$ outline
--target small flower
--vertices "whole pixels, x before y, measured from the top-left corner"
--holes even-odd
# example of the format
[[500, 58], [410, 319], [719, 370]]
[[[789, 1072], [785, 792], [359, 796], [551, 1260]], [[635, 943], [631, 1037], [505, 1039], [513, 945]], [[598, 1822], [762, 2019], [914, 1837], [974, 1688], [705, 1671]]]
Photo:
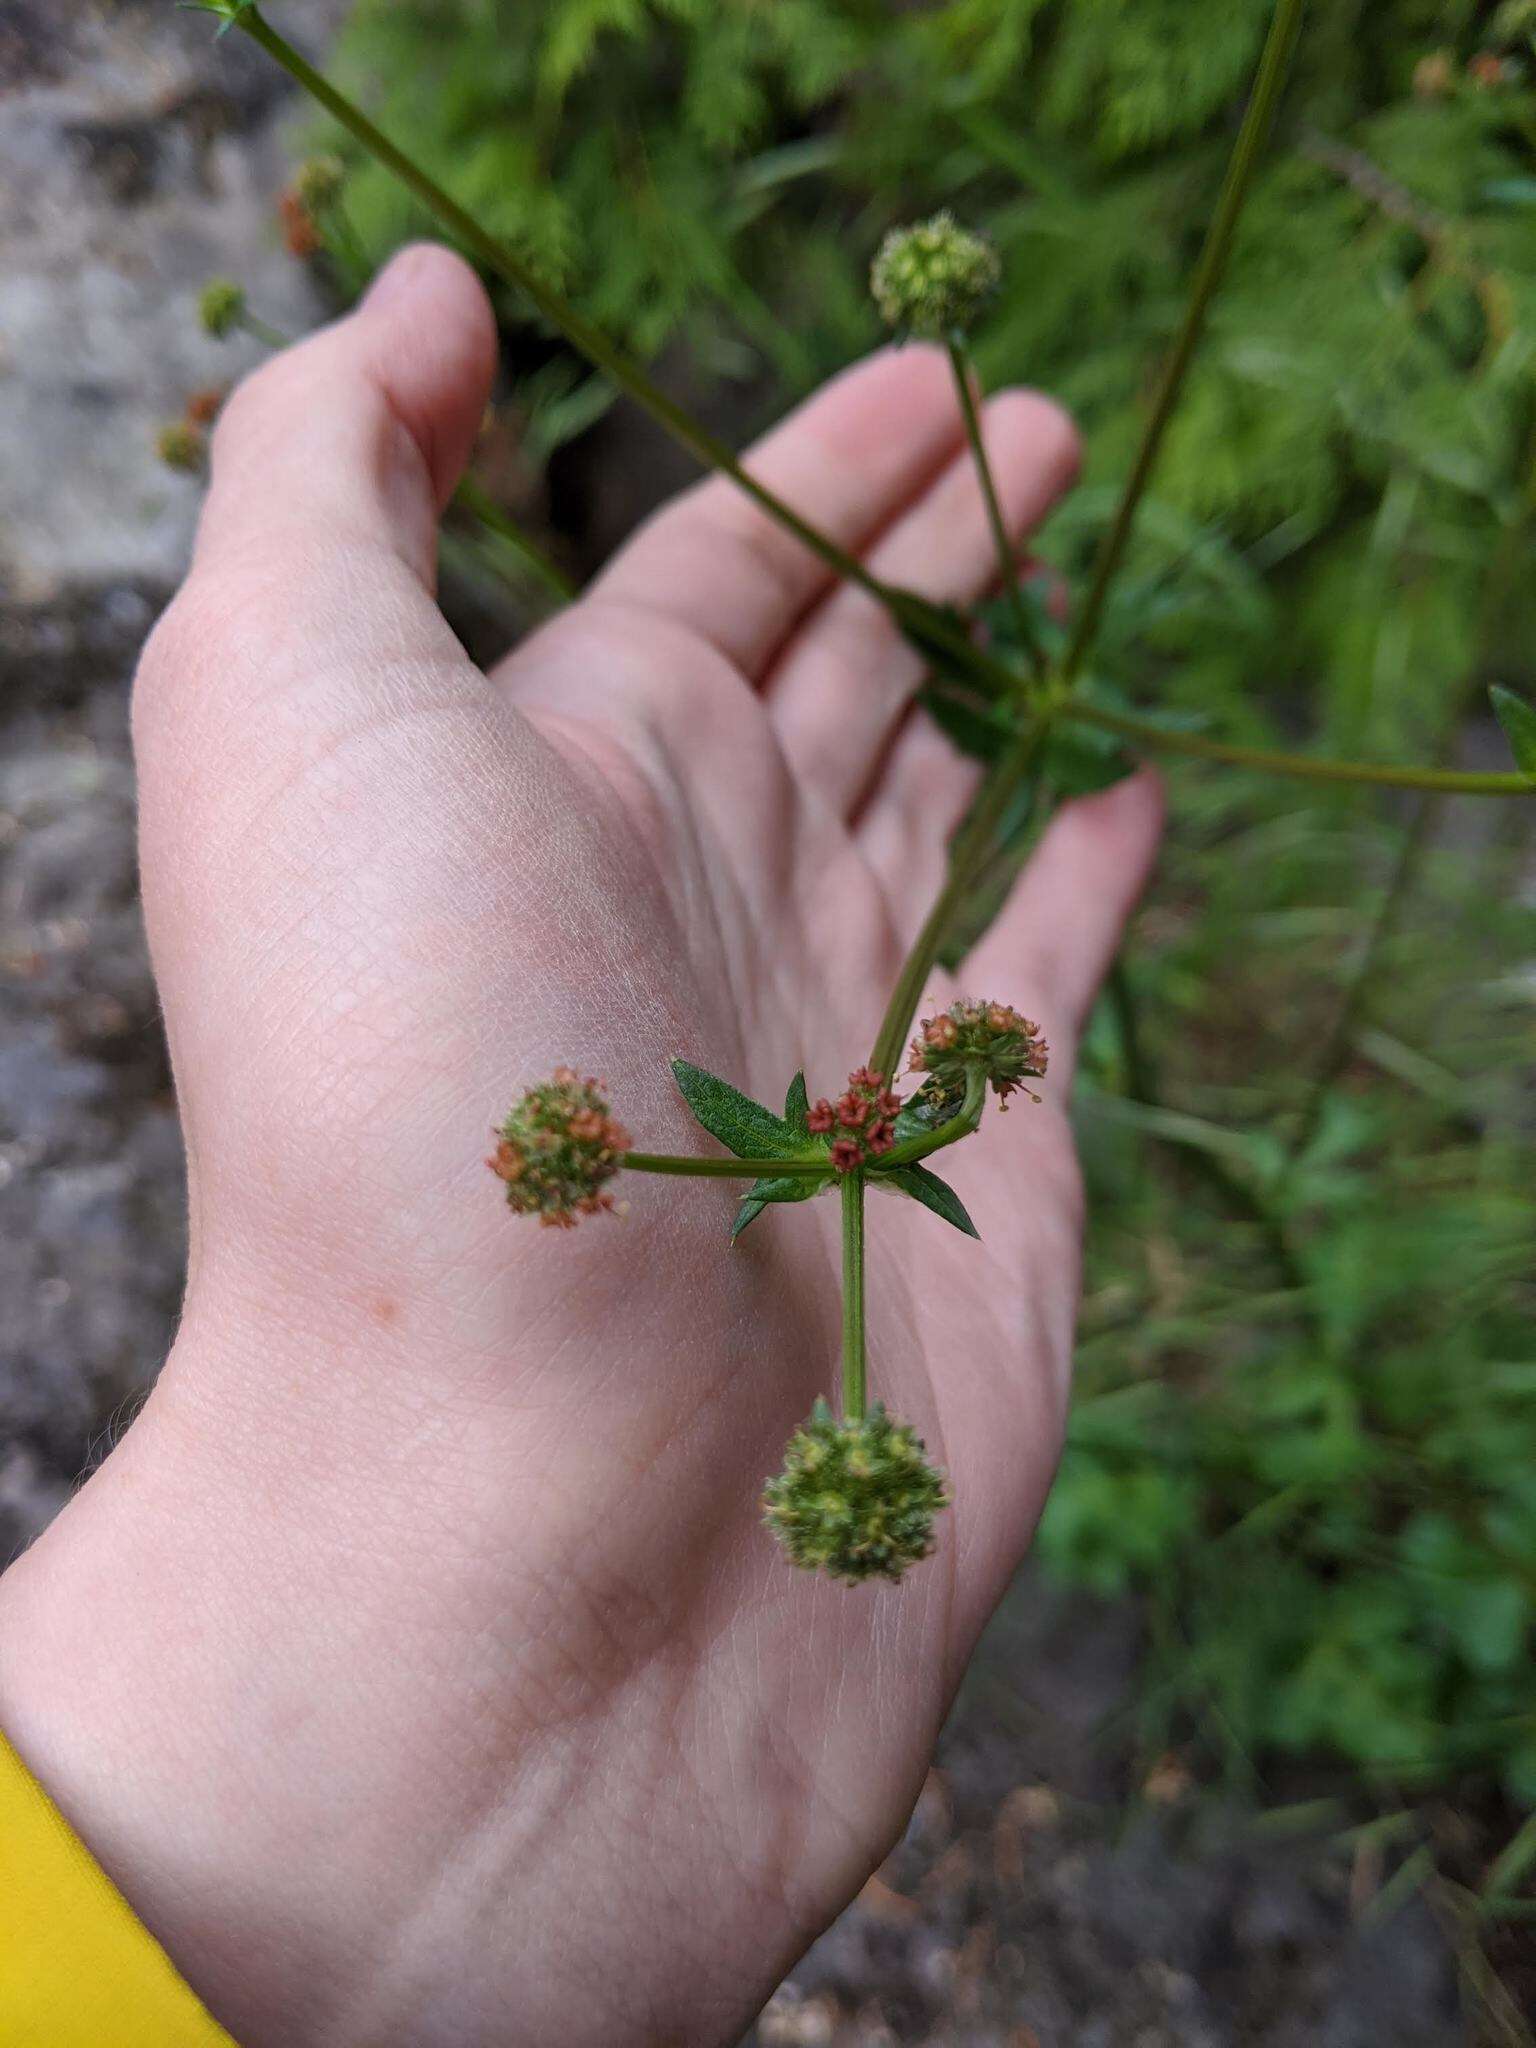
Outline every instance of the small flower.
[[183, 473], [196, 474], [204, 468], [206, 452], [205, 438], [198, 427], [182, 419], [165, 423], [158, 432], [155, 444], [157, 456], [167, 467]]
[[810, 1419], [790, 1438], [781, 1472], [767, 1483], [763, 1497], [764, 1518], [794, 1564], [853, 1582], [879, 1576], [896, 1581], [908, 1567], [932, 1553], [934, 1520], [949, 1498], [943, 1477], [928, 1461], [923, 1443], [909, 1425], [893, 1421], [877, 1402], [862, 1421], [837, 1421], [825, 1399], [817, 1399]]
[[285, 247], [292, 256], [304, 260], [315, 254], [321, 245], [320, 233], [313, 214], [293, 183], [278, 195], [277, 210]]
[[944, 339], [964, 333], [998, 285], [1001, 267], [993, 247], [983, 238], [961, 227], [947, 209], [920, 224], [892, 230], [884, 239], [870, 269], [871, 290], [884, 320], [899, 334], [914, 334], [933, 339]]
[[226, 388], [222, 386], [199, 387], [190, 393], [187, 400], [184, 417], [189, 426], [199, 429], [205, 429], [212, 424], [220, 409], [227, 394]]
[[1515, 67], [1493, 50], [1484, 50], [1475, 55], [1468, 63], [1467, 74], [1470, 80], [1481, 89], [1494, 90], [1513, 81], [1516, 74]]
[[1456, 75], [1454, 57], [1450, 51], [1442, 49], [1427, 54], [1418, 60], [1413, 71], [1412, 81], [1414, 94], [1423, 101], [1445, 98], [1454, 87]]
[[846, 1174], [866, 1164], [869, 1157], [887, 1153], [895, 1142], [890, 1123], [902, 1107], [899, 1097], [885, 1085], [885, 1076], [866, 1066], [851, 1072], [847, 1089], [835, 1104], [822, 1097], [808, 1113], [807, 1123], [812, 1132], [825, 1133], [836, 1129], [838, 1133], [829, 1151], [834, 1170]]
[[504, 1183], [508, 1205], [517, 1213], [536, 1215], [546, 1227], [573, 1228], [579, 1216], [613, 1209], [613, 1202], [604, 1185], [619, 1171], [631, 1141], [626, 1131], [614, 1120], [599, 1081], [580, 1078], [572, 1068], [560, 1066], [549, 1080], [526, 1092], [496, 1131], [497, 1145], [486, 1165]]
[[922, 1093], [933, 1091], [955, 1096], [963, 1088], [969, 1069], [979, 1066], [1002, 1102], [1029, 1077], [1041, 1077], [1047, 1070], [1048, 1048], [1039, 1034], [1038, 1026], [1007, 1005], [961, 999], [944, 1012], [922, 1022], [910, 1051], [909, 1068], [931, 1076]]
[[290, 190], [301, 206], [312, 216], [322, 212], [339, 198], [345, 181], [345, 168], [340, 159], [331, 154], [308, 159], [300, 165], [291, 183]]
[[199, 297], [198, 308], [200, 324], [208, 335], [216, 339], [224, 339], [240, 325], [246, 312], [247, 296], [244, 288], [229, 278], [213, 278], [206, 283]]

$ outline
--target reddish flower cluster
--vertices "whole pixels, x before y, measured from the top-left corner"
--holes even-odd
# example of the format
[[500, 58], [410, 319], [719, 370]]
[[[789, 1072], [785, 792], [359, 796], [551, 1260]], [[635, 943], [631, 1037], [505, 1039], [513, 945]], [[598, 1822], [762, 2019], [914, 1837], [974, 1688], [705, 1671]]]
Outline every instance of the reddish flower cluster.
[[497, 1147], [486, 1163], [505, 1185], [508, 1205], [517, 1213], [537, 1215], [544, 1227], [573, 1228], [579, 1216], [613, 1209], [612, 1197], [602, 1189], [619, 1170], [632, 1139], [613, 1117], [599, 1081], [581, 1078], [569, 1067], [560, 1067], [549, 1081], [529, 1090], [513, 1108], [496, 1133]]
[[835, 1103], [824, 1097], [813, 1103], [807, 1114], [807, 1127], [815, 1134], [837, 1133], [830, 1148], [832, 1164], [839, 1173], [848, 1173], [892, 1149], [894, 1142], [893, 1121], [901, 1106], [900, 1099], [886, 1086], [883, 1074], [864, 1066], [850, 1073], [847, 1090]]
[[298, 189], [291, 185], [278, 194], [277, 211], [285, 246], [289, 254], [302, 260], [313, 256], [321, 246], [320, 232], [312, 210]]
[[961, 999], [939, 1014], [922, 1022], [911, 1048], [909, 1068], [929, 1074], [941, 1089], [948, 1091], [962, 1089], [968, 1070], [978, 1065], [1006, 1107], [1007, 1096], [1022, 1085], [1024, 1077], [1041, 1077], [1047, 1069], [1048, 1047], [1039, 1035], [1038, 1026], [1007, 1005]]

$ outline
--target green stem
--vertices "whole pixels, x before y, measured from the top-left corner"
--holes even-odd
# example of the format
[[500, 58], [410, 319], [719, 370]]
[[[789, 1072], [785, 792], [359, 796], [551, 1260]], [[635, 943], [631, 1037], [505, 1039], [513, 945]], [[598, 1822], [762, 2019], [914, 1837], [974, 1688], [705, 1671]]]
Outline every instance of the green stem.
[[793, 1159], [748, 1159], [736, 1157], [655, 1155], [631, 1151], [622, 1156], [624, 1170], [683, 1177], [758, 1179], [794, 1176], [825, 1178], [834, 1171], [829, 1158], [820, 1162], [802, 1157]]
[[707, 466], [724, 473], [837, 574], [860, 585], [899, 617], [916, 603], [911, 594], [889, 588], [859, 562], [750, 475], [732, 451], [704, 428], [653, 382], [646, 372], [555, 290], [546, 284], [511, 248], [489, 233], [295, 48], [251, 4], [238, 15], [237, 24], [416, 197], [482, 264], [506, 278], [593, 364], [651, 414], [680, 444]]
[[841, 1190], [843, 1267], [842, 1374], [842, 1409], [844, 1422], [862, 1421], [865, 1415], [867, 1387], [867, 1358], [865, 1316], [865, 1253], [864, 1176], [856, 1170], [844, 1176]]
[[1358, 762], [1239, 746], [1168, 728], [1073, 697], [1058, 706], [1059, 715], [1101, 727], [1150, 749], [1218, 762], [1287, 777], [1321, 783], [1378, 786], [1442, 792], [1448, 795], [1536, 796], [1536, 776], [1515, 772], [1453, 771]]
[[888, 1083], [896, 1072], [907, 1033], [954, 916], [966, 900], [986, 859], [992, 854], [997, 831], [1018, 788], [1031, 769], [1048, 727], [1036, 718], [1016, 737], [992, 768], [972, 810], [951, 850], [948, 876], [903, 965], [891, 995], [869, 1063]]
[[870, 1171], [874, 1174], [911, 1164], [974, 1133], [980, 1122], [985, 1101], [986, 1075], [978, 1065], [968, 1069], [962, 1106], [955, 1116], [930, 1132], [904, 1141], [871, 1163]]
[[247, 334], [270, 349], [282, 350], [290, 346], [290, 337], [260, 317], [244, 309], [239, 315], [235, 324]]
[[560, 602], [572, 602], [579, 592], [572, 580], [532, 539], [472, 475], [465, 475], [454, 492], [454, 502], [515, 551], [521, 561]]
[[1163, 371], [1144, 433], [1112, 522], [1101, 545], [1092, 578], [1061, 672], [1066, 683], [1075, 683], [1096, 638], [1109, 593], [1121, 565], [1147, 487], [1224, 270], [1294, 50], [1305, 9], [1305, 0], [1277, 0], [1249, 103], [1228, 165], [1218, 203], [1199, 257], [1180, 331]]
[[976, 469], [999, 564], [1002, 587], [1010, 603], [1021, 645], [1038, 675], [1044, 668], [1044, 655], [1020, 585], [1018, 565], [1007, 531], [993, 474], [985, 449], [967, 349], [962, 339], [952, 337], [947, 345], [966, 433]]

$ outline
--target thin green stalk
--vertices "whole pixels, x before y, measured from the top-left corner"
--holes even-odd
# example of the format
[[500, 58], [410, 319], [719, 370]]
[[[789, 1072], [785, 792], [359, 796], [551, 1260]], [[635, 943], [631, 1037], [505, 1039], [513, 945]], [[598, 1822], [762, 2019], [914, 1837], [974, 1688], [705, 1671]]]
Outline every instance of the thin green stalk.
[[241, 310], [235, 322], [236, 326], [268, 348], [278, 350], [286, 349], [290, 344], [290, 337], [260, 317], [247, 310]]
[[454, 492], [454, 501], [475, 519], [513, 549], [526, 567], [562, 603], [573, 601], [578, 593], [573, 581], [496, 501], [472, 475], [465, 475]]
[[748, 473], [733, 452], [659, 388], [646, 372], [562, 296], [539, 278], [510, 247], [489, 233], [270, 24], [254, 4], [241, 10], [234, 22], [412, 193], [484, 265], [507, 279], [593, 364], [637, 402], [702, 463], [725, 474], [837, 574], [860, 585], [899, 617], [918, 603], [911, 594], [891, 588]]
[[1073, 697], [1059, 705], [1057, 714], [1111, 731], [1149, 749], [1220, 762], [1282, 776], [1322, 783], [1392, 787], [1444, 793], [1448, 795], [1536, 796], [1536, 776], [1515, 772], [1458, 771], [1349, 761], [1240, 746], [1168, 728]]
[[994, 837], [1019, 786], [1030, 771], [1048, 728], [1045, 722], [1036, 718], [1015, 738], [993, 766], [973, 808], [952, 847], [948, 876], [904, 963], [888, 1003], [869, 1064], [889, 1082], [896, 1072], [906, 1036], [954, 916], [976, 883], [977, 875], [994, 849]]
[[757, 1179], [796, 1176], [825, 1178], [833, 1169], [829, 1160], [816, 1161], [802, 1157], [791, 1159], [749, 1159], [734, 1157], [655, 1155], [631, 1151], [623, 1155], [622, 1165], [625, 1170], [682, 1177]]
[[1305, 9], [1305, 0], [1277, 0], [1249, 103], [1228, 165], [1218, 203], [1199, 257], [1180, 331], [1163, 371], [1144, 433], [1112, 522], [1104, 538], [1061, 672], [1068, 686], [1076, 682], [1096, 638], [1109, 592], [1124, 558], [1141, 501], [1150, 480], [1229, 255], [1295, 47]]
[[989, 460], [985, 450], [968, 352], [962, 339], [951, 337], [947, 346], [967, 438], [972, 454], [999, 563], [1002, 588], [1008, 597], [1021, 644], [1038, 675], [1044, 668], [1044, 655], [1020, 585], [1018, 565], [1007, 531]]
[[857, 1170], [845, 1175], [841, 1188], [843, 1261], [842, 1376], [842, 1418], [851, 1423], [865, 1418], [867, 1386], [867, 1354], [865, 1320], [865, 1249], [864, 1176]]
[[980, 1122], [985, 1100], [986, 1076], [978, 1066], [968, 1070], [962, 1106], [956, 1115], [932, 1131], [904, 1141], [872, 1163], [869, 1171], [875, 1175], [916, 1162], [974, 1133]]

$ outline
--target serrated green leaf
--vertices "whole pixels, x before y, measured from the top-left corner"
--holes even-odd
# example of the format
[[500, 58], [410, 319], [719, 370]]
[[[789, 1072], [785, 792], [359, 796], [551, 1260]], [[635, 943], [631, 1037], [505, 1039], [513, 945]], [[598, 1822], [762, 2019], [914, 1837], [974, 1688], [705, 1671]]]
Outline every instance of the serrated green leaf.
[[821, 1193], [831, 1184], [831, 1173], [825, 1179], [800, 1176], [765, 1177], [755, 1182], [739, 1206], [730, 1234], [730, 1242], [734, 1244], [745, 1229], [771, 1204], [804, 1201]]
[[920, 703], [940, 729], [963, 753], [984, 762], [994, 761], [1017, 731], [1016, 725], [995, 708], [970, 695], [960, 695], [945, 680], [926, 686], [920, 694]]
[[1496, 684], [1489, 687], [1490, 703], [1506, 737], [1517, 768], [1526, 773], [1536, 775], [1536, 711], [1521, 698], [1505, 687]]
[[1043, 754], [1041, 773], [1063, 796], [1080, 796], [1100, 792], [1134, 772], [1137, 763], [1124, 744], [1111, 734], [1085, 726], [1055, 728], [1050, 736]]
[[785, 1121], [726, 1082], [679, 1057], [671, 1062], [678, 1086], [699, 1124], [739, 1158], [779, 1158], [803, 1154], [812, 1149]]
[[979, 651], [971, 642], [971, 624], [958, 609], [904, 594], [897, 619], [904, 638], [917, 650], [938, 674], [956, 677], [989, 689], [993, 673]]
[[979, 1239], [979, 1233], [959, 1197], [947, 1183], [920, 1163], [915, 1163], [879, 1176], [968, 1236]]
[[808, 1120], [809, 1102], [804, 1073], [800, 1071], [796, 1073], [789, 1086], [785, 1099], [784, 1120], [791, 1129], [802, 1137], [809, 1139]]

